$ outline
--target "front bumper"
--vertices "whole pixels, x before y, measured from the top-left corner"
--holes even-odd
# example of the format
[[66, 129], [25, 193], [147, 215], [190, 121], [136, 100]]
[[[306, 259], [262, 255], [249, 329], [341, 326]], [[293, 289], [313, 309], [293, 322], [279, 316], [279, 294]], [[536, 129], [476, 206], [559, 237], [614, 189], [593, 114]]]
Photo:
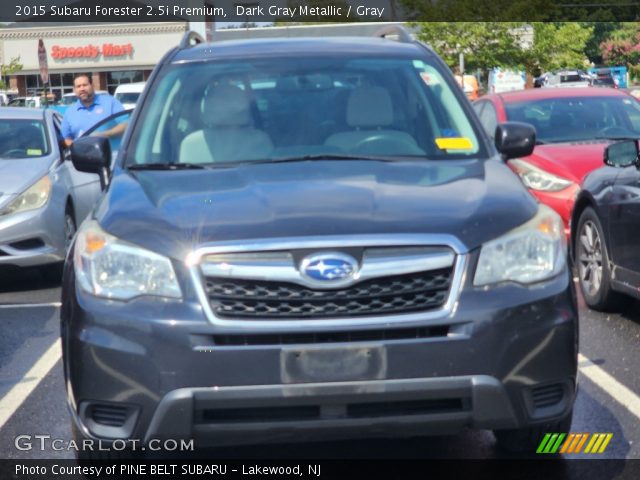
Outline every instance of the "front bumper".
[[[467, 428], [501, 429], [522, 427], [565, 417], [574, 403], [577, 366], [577, 311], [573, 287], [567, 271], [547, 282], [527, 288], [509, 283], [489, 289], [476, 289], [466, 283], [453, 312], [443, 318], [421, 319], [417, 314], [399, 327], [392, 316], [384, 327], [377, 323], [375, 329], [394, 331], [393, 337], [344, 342], [325, 340], [322, 344], [278, 343], [277, 335], [268, 340], [249, 338], [252, 331], [211, 325], [191, 291], [181, 303], [141, 297], [125, 304], [96, 298], [76, 289], [71, 264], [67, 264], [64, 285], [62, 319], [64, 362], [71, 411], [88, 436], [100, 439], [119, 438], [195, 438], [197, 446], [361, 437], [455, 433]], [[317, 361], [309, 368], [291, 368], [291, 362], [311, 351], [330, 352], [329, 359], [353, 349], [360, 354], [370, 353], [376, 361], [358, 363], [350, 353], [337, 363]], [[100, 423], [104, 411], [116, 412], [122, 420], [119, 425]], [[361, 326], [325, 329], [327, 336], [339, 330], [370, 334], [372, 330]], [[223, 343], [220, 338], [246, 336], [246, 344]], [[396, 335], [403, 328], [407, 335]]]
[[38, 266], [63, 261], [65, 257], [64, 216], [64, 206], [60, 206], [55, 202], [49, 201], [44, 207], [37, 209], [6, 216], [0, 216], [0, 265], [11, 265], [21, 267]]

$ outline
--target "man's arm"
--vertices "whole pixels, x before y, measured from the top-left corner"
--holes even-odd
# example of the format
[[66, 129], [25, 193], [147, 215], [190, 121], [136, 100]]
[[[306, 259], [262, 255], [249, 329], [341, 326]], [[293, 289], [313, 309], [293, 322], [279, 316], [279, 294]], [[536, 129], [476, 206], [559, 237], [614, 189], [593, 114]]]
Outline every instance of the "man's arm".
[[73, 134], [70, 123], [69, 123], [67, 115], [65, 114], [62, 121], [61, 128], [61, 133], [64, 140], [65, 147], [70, 147], [73, 142]]

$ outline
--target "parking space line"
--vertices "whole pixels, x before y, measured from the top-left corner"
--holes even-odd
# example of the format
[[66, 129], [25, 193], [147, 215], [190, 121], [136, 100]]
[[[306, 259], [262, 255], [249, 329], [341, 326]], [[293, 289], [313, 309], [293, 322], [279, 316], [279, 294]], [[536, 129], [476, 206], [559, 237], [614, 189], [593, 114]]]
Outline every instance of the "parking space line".
[[28, 303], [22, 304], [0, 304], [0, 309], [19, 308], [30, 308], [53, 307], [61, 307], [61, 302], [48, 302], [50, 303], [26, 304]]
[[0, 401], [0, 430], [13, 414], [17, 410], [53, 367], [61, 357], [61, 347], [60, 340], [57, 338], [49, 348], [22, 378]]
[[589, 359], [581, 354], [578, 357], [580, 373], [584, 375], [591, 381], [600, 387], [606, 393], [636, 417], [640, 419], [640, 398], [631, 390], [617, 380], [611, 375], [594, 363]]

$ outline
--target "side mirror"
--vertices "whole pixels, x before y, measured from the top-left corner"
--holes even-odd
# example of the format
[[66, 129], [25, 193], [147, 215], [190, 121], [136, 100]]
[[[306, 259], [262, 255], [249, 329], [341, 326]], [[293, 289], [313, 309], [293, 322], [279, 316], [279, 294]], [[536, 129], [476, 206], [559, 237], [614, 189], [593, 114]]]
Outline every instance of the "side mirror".
[[111, 148], [109, 140], [104, 137], [94, 136], [96, 137], [82, 137], [73, 142], [70, 149], [71, 155], [71, 160], [76, 170], [88, 173], [94, 173], [99, 175], [102, 189], [104, 190], [108, 183], [111, 160]]
[[639, 150], [638, 141], [636, 140], [625, 140], [611, 144], [605, 148], [604, 155], [604, 164], [615, 167], [627, 167], [633, 165], [638, 165]]
[[520, 157], [527, 156], [532, 153], [536, 143], [536, 132], [534, 127], [530, 124], [518, 122], [505, 122], [500, 124], [496, 127], [495, 136], [495, 145], [497, 149], [503, 156], [505, 160]]

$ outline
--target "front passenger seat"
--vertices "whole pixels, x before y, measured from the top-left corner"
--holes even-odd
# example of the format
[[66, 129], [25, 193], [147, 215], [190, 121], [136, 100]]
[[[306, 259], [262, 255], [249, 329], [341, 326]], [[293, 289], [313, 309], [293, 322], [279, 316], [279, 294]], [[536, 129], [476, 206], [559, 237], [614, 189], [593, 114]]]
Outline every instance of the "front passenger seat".
[[253, 128], [250, 101], [245, 91], [236, 86], [230, 85], [218, 85], [210, 87], [203, 101], [201, 115], [205, 128], [187, 135], [181, 143], [179, 157], [181, 163], [205, 163], [253, 160], [268, 158], [273, 149], [273, 144], [269, 136], [264, 131]]

